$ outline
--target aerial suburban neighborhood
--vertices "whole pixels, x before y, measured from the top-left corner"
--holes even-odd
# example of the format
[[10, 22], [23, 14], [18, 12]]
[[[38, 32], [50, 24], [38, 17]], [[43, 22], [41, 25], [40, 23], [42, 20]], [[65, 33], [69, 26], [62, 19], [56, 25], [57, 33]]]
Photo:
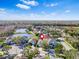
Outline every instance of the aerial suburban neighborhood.
[[47, 22], [47, 21], [45, 22], [41, 21], [43, 22], [38, 22], [32, 21], [34, 22], [22, 21], [18, 21], [14, 22], [6, 21], [8, 22], [2, 21], [4, 22], [0, 22], [0, 59], [79, 59], [79, 24], [75, 22], [69, 22], [71, 21], [63, 23], [61, 21], [57, 22], [51, 21], [53, 22]]
[[79, 0], [0, 0], [0, 59], [79, 59]]

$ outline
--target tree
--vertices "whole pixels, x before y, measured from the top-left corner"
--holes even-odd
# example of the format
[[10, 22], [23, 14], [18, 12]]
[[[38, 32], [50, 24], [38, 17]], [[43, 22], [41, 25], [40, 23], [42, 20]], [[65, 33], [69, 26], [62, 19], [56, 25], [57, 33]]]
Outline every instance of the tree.
[[67, 33], [68, 33], [68, 29], [65, 29], [64, 32]]
[[29, 26], [28, 29], [30, 31], [32, 31], [32, 26]]
[[35, 58], [36, 54], [37, 56], [38, 54], [39, 53], [37, 48], [35, 48], [33, 52]]
[[43, 40], [42, 45], [43, 48], [46, 49], [48, 48], [48, 45], [47, 40]]
[[12, 41], [16, 43], [18, 46], [20, 43], [21, 37], [19, 36], [12, 39]]
[[8, 50], [12, 48], [11, 46], [4, 43], [3, 46], [3, 48], [2, 49], [8, 53]]
[[59, 54], [60, 53], [62, 52], [63, 48], [64, 47], [60, 44], [57, 44], [55, 48], [55, 52]]
[[39, 36], [39, 33], [35, 33], [35, 36]]
[[75, 50], [69, 50], [71, 51], [66, 51], [64, 52], [65, 56], [66, 59], [75, 59], [76, 57], [76, 55], [77, 51]]
[[32, 46], [27, 46], [29, 47], [25, 47], [24, 51], [24, 55], [29, 59], [33, 59], [33, 57], [35, 57], [38, 53], [38, 49], [36, 47], [33, 51], [31, 47]]
[[74, 43], [73, 41], [72, 46], [78, 50], [79, 50], [79, 41], [75, 42]]
[[50, 32], [53, 37], [56, 38], [60, 37], [61, 35], [62, 34], [58, 31], [54, 31]]
[[0, 51], [0, 56], [1, 58], [4, 54], [4, 52], [2, 51]]

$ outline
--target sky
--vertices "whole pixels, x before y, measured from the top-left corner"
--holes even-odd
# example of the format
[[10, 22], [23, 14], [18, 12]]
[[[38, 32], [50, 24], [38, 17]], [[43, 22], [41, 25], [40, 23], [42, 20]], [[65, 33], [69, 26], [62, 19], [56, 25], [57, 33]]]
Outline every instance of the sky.
[[0, 0], [0, 20], [79, 20], [79, 0]]

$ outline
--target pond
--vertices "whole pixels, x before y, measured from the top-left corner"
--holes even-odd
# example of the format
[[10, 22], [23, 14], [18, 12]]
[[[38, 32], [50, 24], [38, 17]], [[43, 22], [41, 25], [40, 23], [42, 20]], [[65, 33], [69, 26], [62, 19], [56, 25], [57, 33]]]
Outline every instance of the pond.
[[26, 33], [26, 29], [17, 29], [16, 28], [15, 33]]
[[19, 36], [24, 37], [31, 37], [32, 35], [27, 33], [26, 30], [28, 29], [24, 28], [20, 28], [22, 29], [17, 29], [16, 28], [15, 33], [16, 34], [12, 35], [12, 38]]
[[15, 34], [11, 37], [19, 37], [17, 36], [24, 37], [31, 37], [33, 35], [29, 34]]

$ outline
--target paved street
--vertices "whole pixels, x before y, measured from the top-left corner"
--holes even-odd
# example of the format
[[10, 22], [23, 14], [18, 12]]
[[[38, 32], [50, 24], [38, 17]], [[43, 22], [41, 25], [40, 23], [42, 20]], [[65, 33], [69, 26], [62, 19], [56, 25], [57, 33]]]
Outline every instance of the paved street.
[[61, 43], [64, 47], [65, 49], [69, 51], [71, 49], [72, 49], [69, 45], [64, 42], [61, 42]]

